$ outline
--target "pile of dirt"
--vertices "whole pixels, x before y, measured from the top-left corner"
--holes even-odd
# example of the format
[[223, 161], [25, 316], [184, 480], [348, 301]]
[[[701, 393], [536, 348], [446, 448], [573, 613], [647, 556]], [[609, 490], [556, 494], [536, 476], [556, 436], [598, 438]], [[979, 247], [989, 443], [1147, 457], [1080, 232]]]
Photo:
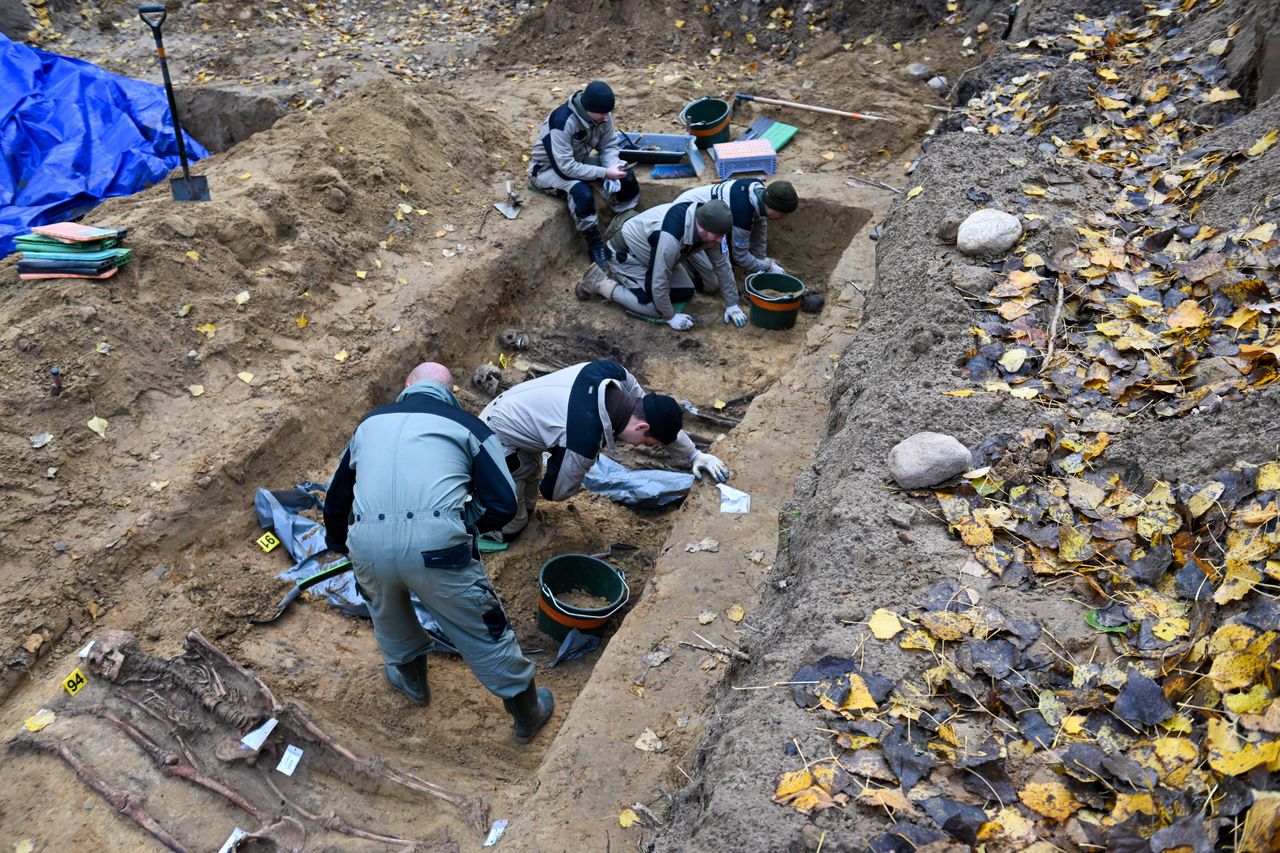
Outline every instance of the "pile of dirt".
[[[1192, 66], [1221, 88], [1178, 86], [1176, 115], [1195, 117], [1173, 137], [1181, 147], [1139, 166], [1082, 152], [1069, 141], [1126, 122], [1100, 114], [1115, 107], [1105, 81], [1132, 95], [1155, 74], [1126, 75], [1089, 59], [1090, 45], [1121, 43], [1153, 19], [1092, 21], [1075, 16], [1081, 4], [1023, 4], [1039, 43], [1018, 43], [966, 80], [960, 103], [971, 107], [933, 140], [877, 244], [878, 280], [857, 338], [841, 358], [829, 432], [810, 475], [801, 479], [779, 542], [780, 575], [766, 599], [765, 632], [747, 645], [753, 657], [723, 696], [691, 777], [652, 848], [907, 850], [922, 847], [1169, 849], [1271, 849], [1275, 728], [1260, 715], [1277, 712], [1269, 675], [1231, 673], [1237, 655], [1273, 655], [1276, 623], [1266, 579], [1274, 570], [1275, 447], [1267, 428], [1276, 404], [1274, 312], [1280, 286], [1272, 271], [1280, 98], [1257, 104], [1218, 74], [1219, 39], [1271, 25], [1243, 3], [1221, 2], [1153, 26], [1150, 66], [1175, 74]], [[1254, 251], [1237, 274], [1260, 285], [1227, 339], [1259, 348], [1258, 370], [1222, 402], [1180, 407], [1190, 385], [1149, 389], [1175, 399], [1140, 407], [1123, 420], [1098, 417], [1115, 403], [1107, 392], [1038, 404], [1028, 386], [1019, 399], [974, 367], [991, 330], [987, 287], [1062, 251], [1079, 236], [1052, 227], [1066, 216], [1088, 220], [1143, 260], [1170, 243], [1151, 242], [1140, 188], [1161, 188], [1159, 168], [1217, 155], [1224, 163], [1216, 180], [1187, 167], [1196, 195], [1153, 196], [1151, 212], [1203, 239], [1222, 233], [1222, 252]], [[1067, 482], [1099, 483], [1099, 494], [1137, 494], [1156, 513], [1168, 488], [1171, 517], [1155, 527], [1095, 504], [1118, 544], [1094, 542], [1081, 552], [1065, 533], [1048, 542], [1017, 501], [1040, 484], [1068, 494]], [[974, 450], [975, 477], [915, 493], [894, 487], [883, 462], [896, 442], [922, 431], [950, 433]], [[983, 265], [956, 252], [953, 228], [975, 209], [989, 206], [1020, 213], [1029, 235], [1010, 260]], [[1071, 282], [1088, 263], [1045, 273], [1067, 283], [1058, 360], [1093, 332], [1095, 317]], [[1135, 301], [1167, 292], [1170, 309], [1192, 294], [1212, 304], [1213, 290], [1197, 290], [1172, 272]], [[1043, 358], [1053, 299], [1033, 309], [1027, 343]], [[1187, 501], [1208, 487], [1224, 502], [1212, 512]], [[1054, 518], [1066, 528], [1081, 521], [1070, 507]], [[1029, 566], [1017, 561], [1042, 546], [1047, 559]], [[1010, 519], [1010, 534], [974, 519]], [[1169, 246], [1180, 260], [1207, 250]], [[1040, 75], [1031, 99], [1013, 94]], [[1239, 542], [1266, 541], [1244, 556]]]

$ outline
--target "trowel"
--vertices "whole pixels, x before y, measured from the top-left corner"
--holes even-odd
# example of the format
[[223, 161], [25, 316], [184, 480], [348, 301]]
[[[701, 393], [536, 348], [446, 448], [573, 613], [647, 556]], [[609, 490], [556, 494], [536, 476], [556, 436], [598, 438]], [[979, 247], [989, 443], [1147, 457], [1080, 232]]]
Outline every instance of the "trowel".
[[507, 201], [495, 203], [494, 207], [508, 219], [513, 220], [517, 218], [520, 212], [522, 203], [518, 195], [513, 189], [511, 182], [507, 181], [505, 186]]

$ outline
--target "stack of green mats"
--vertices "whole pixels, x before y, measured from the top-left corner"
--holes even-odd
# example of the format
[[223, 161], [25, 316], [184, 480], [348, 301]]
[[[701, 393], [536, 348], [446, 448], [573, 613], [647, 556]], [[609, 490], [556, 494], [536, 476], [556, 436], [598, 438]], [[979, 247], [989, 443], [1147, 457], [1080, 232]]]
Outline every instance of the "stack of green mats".
[[20, 279], [35, 280], [54, 278], [84, 278], [107, 279], [131, 259], [132, 250], [118, 245], [127, 232], [122, 229], [102, 229], [68, 223], [36, 227], [33, 232], [16, 238], [16, 245], [22, 252], [18, 265]]
[[797, 127], [761, 117], [755, 120], [750, 127], [740, 139], [764, 139], [769, 141], [773, 146], [775, 152], [779, 152], [795, 135], [798, 131]]

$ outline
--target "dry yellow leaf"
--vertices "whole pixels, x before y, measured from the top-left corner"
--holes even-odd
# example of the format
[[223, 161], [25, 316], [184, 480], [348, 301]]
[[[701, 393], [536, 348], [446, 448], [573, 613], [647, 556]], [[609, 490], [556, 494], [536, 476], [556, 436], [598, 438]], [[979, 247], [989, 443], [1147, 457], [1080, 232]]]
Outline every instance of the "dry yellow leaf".
[[205, 393], [205, 389], [203, 385], [199, 384], [188, 385], [188, 389], [192, 397], [199, 397]]
[[1275, 461], [1271, 461], [1260, 465], [1257, 474], [1257, 488], [1258, 492], [1276, 490], [1280, 490], [1280, 462]]
[[856, 797], [857, 801], [865, 805], [875, 808], [886, 808], [898, 811], [914, 812], [915, 808], [900, 789], [894, 788], [886, 788], [880, 789], [864, 788]]
[[867, 623], [876, 639], [886, 640], [895, 636], [903, 630], [902, 623], [896, 614], [884, 608], [878, 608]]
[[1269, 853], [1280, 848], [1280, 792], [1254, 790], [1253, 795], [1253, 803], [1246, 814], [1240, 838], [1235, 849], [1240, 853]]
[[1082, 733], [1087, 718], [1081, 715], [1069, 715], [1062, 719], [1061, 725], [1064, 732], [1071, 735], [1077, 735]]
[[1120, 80], [1120, 75], [1112, 69], [1106, 68], [1099, 68], [1097, 71], [1097, 75], [1106, 80], [1113, 82]]
[[1262, 136], [1246, 151], [1246, 155], [1250, 157], [1255, 157], [1264, 153], [1277, 143], [1277, 139], [1280, 139], [1280, 130], [1272, 130]]
[[622, 828], [628, 828], [641, 820], [638, 814], [630, 808], [626, 808], [621, 811], [619, 815], [619, 823]]
[[686, 21], [682, 19], [677, 19], [673, 22], [676, 29], [683, 29], [686, 23]]
[[1262, 714], [1270, 704], [1272, 695], [1264, 684], [1255, 684], [1248, 691], [1224, 694], [1223, 703], [1228, 710], [1238, 715], [1247, 714]]
[[1023, 185], [1022, 188], [1023, 193], [1030, 196], [1041, 197], [1046, 196], [1046, 190], [1040, 187], [1027, 185]]
[[334, 360], [340, 362], [345, 362], [349, 357], [349, 353], [344, 348], [334, 355]]
[[727, 618], [736, 623], [741, 622], [745, 616], [745, 612], [743, 608], [740, 604], [733, 604], [724, 611]]
[[87, 422], [87, 427], [101, 437], [105, 437], [105, 433], [108, 425], [108, 421], [102, 417], [95, 416]]
[[1176, 617], [1166, 617], [1159, 620], [1152, 628], [1152, 633], [1157, 637], [1166, 641], [1171, 641], [1188, 633], [1190, 628], [1190, 624], [1188, 619]]
[[1275, 223], [1271, 222], [1267, 222], [1259, 225], [1243, 235], [1243, 239], [1248, 240], [1256, 240], [1262, 242], [1270, 241], [1274, 235], [1277, 227]]
[[1064, 524], [1059, 529], [1059, 540], [1058, 555], [1060, 559], [1070, 563], [1079, 563], [1084, 562], [1096, 555], [1096, 549], [1092, 542], [1090, 529], [1086, 527]]
[[1021, 369], [1027, 358], [1027, 350], [1019, 347], [1008, 350], [1003, 354], [999, 360], [999, 364], [1007, 371], [1014, 373]]
[[1190, 329], [1199, 328], [1207, 319], [1206, 313], [1196, 300], [1188, 299], [1182, 302], [1169, 314], [1168, 325], [1174, 329]]
[[1239, 92], [1233, 89], [1223, 89], [1216, 87], [1212, 89], [1207, 98], [1208, 102], [1220, 102], [1232, 100], [1240, 98]]
[[355, 275], [358, 279], [363, 280], [367, 278], [367, 270], [355, 270]]
[[[167, 480], [152, 480], [149, 485], [152, 490], [159, 491], [163, 491], [171, 482]], [[91, 607], [90, 609], [96, 612], [96, 603], [90, 602]]]
[[188, 303], [181, 306], [178, 312], [178, 317], [184, 317], [188, 316], [192, 309], [194, 305]]
[[1018, 793], [1019, 798], [1027, 807], [1044, 816], [1059, 821], [1065, 821], [1084, 805], [1077, 801], [1065, 785], [1059, 782], [1030, 783]]
[[775, 791], [774, 802], [784, 803], [790, 798], [814, 786], [814, 779], [808, 768], [781, 774]]
[[239, 176], [240, 180], [250, 180], [253, 176], [251, 172], [244, 172]]
[[837, 710], [846, 711], [875, 710], [877, 706], [869, 691], [863, 678], [855, 673], [851, 673], [847, 676], [851, 687], [846, 697]]
[[906, 194], [905, 198], [908, 200], [912, 199], [920, 195], [923, 191], [923, 185], [918, 185], [909, 190]]
[[185, 256], [194, 262], [198, 262], [200, 260], [200, 256], [198, 252], [194, 250], [190, 250], [185, 253]]
[[242, 291], [237, 294], [234, 301], [238, 305], [245, 305], [250, 299], [250, 295], [248, 291]]
[[992, 544], [994, 540], [993, 530], [987, 524], [971, 516], [966, 516], [956, 521], [954, 526], [965, 544], [975, 547]]
[[942, 395], [947, 396], [961, 398], [966, 398], [971, 396], [976, 392], [972, 389], [958, 389], [960, 390], [945, 391], [941, 392]]
[[1280, 741], [1273, 741], [1257, 744], [1242, 742], [1232, 729], [1230, 724], [1221, 718], [1211, 718], [1208, 722], [1208, 734], [1206, 740], [1208, 748], [1208, 759], [1210, 767], [1219, 773], [1234, 776], [1247, 772], [1260, 765], [1274, 763], [1280, 755]]
[[831, 151], [827, 151], [821, 155], [824, 160], [831, 161], [836, 157], [835, 152]]
[[900, 642], [900, 647], [906, 650], [916, 650], [931, 651], [936, 647], [936, 642], [931, 635], [920, 629], [909, 629]]
[[200, 326], [196, 326], [194, 330], [200, 332], [210, 339], [214, 337], [218, 327], [212, 323], [206, 323]]
[[251, 384], [254, 378], [254, 373], [247, 371], [242, 371], [237, 373], [238, 378], [247, 384]]
[[310, 321], [303, 315], [299, 315], [295, 320], [296, 325], [301, 329], [308, 326]]
[[1227, 50], [1231, 42], [1230, 38], [1222, 38], [1211, 41], [1206, 51], [1212, 56], [1222, 56]]
[[1209, 676], [1218, 691], [1222, 693], [1247, 687], [1253, 684], [1266, 670], [1268, 663], [1266, 659], [1258, 655], [1245, 652], [1233, 652], [1220, 653], [1215, 659], [1210, 669]]
[[24, 726], [28, 732], [39, 732], [55, 721], [56, 717], [55, 712], [42, 708], [33, 715], [24, 721]]
[[970, 634], [973, 627], [973, 620], [966, 615], [947, 611], [932, 611], [921, 614], [919, 618], [921, 625], [931, 634], [939, 640], [948, 641], [957, 641]]

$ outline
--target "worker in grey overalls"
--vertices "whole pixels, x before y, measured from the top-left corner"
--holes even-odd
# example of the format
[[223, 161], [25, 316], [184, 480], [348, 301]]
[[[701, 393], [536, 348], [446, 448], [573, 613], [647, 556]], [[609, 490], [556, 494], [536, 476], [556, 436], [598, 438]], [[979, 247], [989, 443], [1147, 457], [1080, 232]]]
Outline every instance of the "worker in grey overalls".
[[[484, 536], [503, 542], [525, 528], [540, 495], [550, 501], [566, 500], [580, 490], [585, 477], [602, 450], [612, 449], [618, 441], [635, 446], [668, 446], [673, 457], [690, 468], [699, 480], [705, 472], [717, 483], [726, 481], [730, 473], [728, 466], [712, 454], [700, 452], [682, 428], [684, 412], [670, 396], [647, 393], [635, 378], [620, 364], [606, 359], [568, 367], [514, 386], [490, 401], [479, 417], [496, 434], [507, 455], [507, 465], [515, 480], [519, 506], [510, 521], [499, 530]], [[543, 455], [547, 456], [545, 475], [543, 471]]]
[[[587, 299], [594, 294], [617, 303], [638, 314], [664, 319], [672, 329], [687, 330], [693, 327], [693, 318], [674, 307], [692, 299], [695, 291], [714, 281], [720, 291], [725, 306], [723, 320], [737, 327], [745, 326], [748, 319], [739, 306], [739, 294], [729, 262], [725, 236], [733, 228], [730, 207], [720, 199], [703, 203], [683, 202], [656, 206], [631, 217], [611, 238], [613, 254], [607, 273], [591, 269], [577, 287], [578, 298]], [[705, 266], [706, 275], [693, 268], [689, 262], [696, 257]]]
[[592, 262], [603, 270], [608, 260], [608, 253], [598, 225], [593, 185], [598, 183], [614, 214], [635, 208], [639, 200], [639, 185], [632, 171], [625, 168], [619, 157], [620, 139], [612, 120], [615, 99], [611, 88], [602, 81], [592, 81], [585, 89], [577, 92], [548, 115], [541, 127], [530, 157], [529, 178], [532, 185], [566, 199], [575, 227], [585, 238]]
[[[786, 272], [779, 263], [768, 256], [768, 221], [783, 219], [798, 208], [798, 195], [789, 181], [774, 181], [767, 185], [757, 178], [741, 178], [689, 189], [676, 198], [676, 202], [704, 203], [713, 200], [722, 200], [729, 205], [733, 224], [729, 239], [730, 256], [732, 263], [747, 273], [781, 273]], [[711, 275], [711, 268], [702, 258], [695, 256], [690, 262], [696, 272], [704, 276]]]
[[355, 575], [369, 609], [387, 681], [420, 706], [429, 703], [426, 655], [434, 643], [417, 619], [409, 594], [413, 592], [484, 686], [500, 698], [513, 718], [516, 741], [527, 744], [549, 719], [555, 705], [550, 691], [534, 685], [534, 664], [524, 656], [475, 546], [475, 535], [505, 526], [517, 509], [514, 487], [499, 440], [482, 422], [463, 410], [451, 391], [453, 376], [441, 364], [424, 363], [412, 370], [396, 402], [373, 411], [357, 428], [328, 487], [324, 508], [327, 547], [350, 556]]

